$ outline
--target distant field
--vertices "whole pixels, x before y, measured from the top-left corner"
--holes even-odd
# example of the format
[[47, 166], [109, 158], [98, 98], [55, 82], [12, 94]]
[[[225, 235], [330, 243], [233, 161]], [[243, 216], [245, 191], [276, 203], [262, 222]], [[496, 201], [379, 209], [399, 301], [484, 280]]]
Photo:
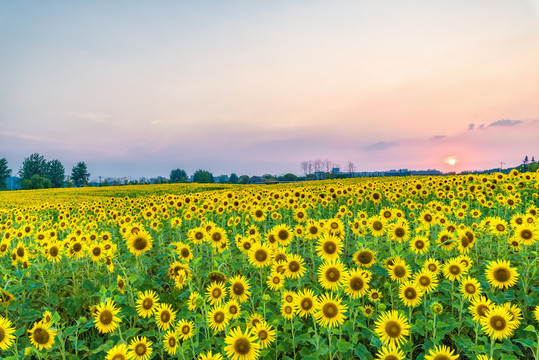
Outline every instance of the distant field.
[[539, 275], [537, 262], [539, 246], [539, 174], [512, 172], [508, 175], [371, 178], [251, 186], [211, 184], [154, 185], [0, 192], [0, 359], [221, 359], [380, 359], [389, 360], [414, 359], [443, 360], [466, 359], [539, 359]]

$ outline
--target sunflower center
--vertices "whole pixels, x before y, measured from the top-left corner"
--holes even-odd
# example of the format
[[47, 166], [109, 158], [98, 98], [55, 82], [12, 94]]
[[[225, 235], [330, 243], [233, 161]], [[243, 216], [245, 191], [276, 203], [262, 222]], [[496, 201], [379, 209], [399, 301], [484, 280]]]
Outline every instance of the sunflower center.
[[256, 260], [260, 262], [264, 262], [267, 258], [268, 256], [267, 252], [263, 249], [260, 249], [255, 252], [255, 256]]
[[359, 253], [357, 257], [358, 261], [363, 264], [367, 264], [371, 262], [373, 258], [373, 254], [368, 251], [363, 251]]
[[495, 270], [493, 274], [494, 278], [499, 282], [507, 282], [510, 278], [510, 273], [508, 269], [503, 268], [499, 268]]
[[82, 250], [82, 245], [79, 243], [75, 243], [73, 246], [73, 250], [76, 252], [78, 252]]
[[316, 235], [318, 232], [318, 228], [315, 226], [311, 226], [309, 229], [309, 233], [313, 235]]
[[370, 294], [371, 298], [373, 299], [377, 299], [379, 298], [379, 294], [376, 292], [374, 292]]
[[0, 252], [5, 252], [7, 249], [7, 244], [2, 244], [0, 247]]
[[190, 252], [189, 249], [185, 248], [182, 248], [180, 253], [183, 258], [188, 258], [190, 256]]
[[287, 240], [289, 236], [289, 235], [288, 231], [283, 229], [278, 232], [278, 236], [281, 241]]
[[245, 241], [242, 245], [245, 250], [249, 250], [251, 247], [251, 243], [249, 241]]
[[19, 247], [16, 252], [19, 257], [24, 257], [25, 253], [24, 249], [23, 247]]
[[500, 232], [503, 232], [505, 230], [505, 226], [501, 224], [497, 224], [499, 225], [496, 225], [496, 230]]
[[326, 318], [333, 318], [338, 315], [338, 308], [336, 304], [332, 303], [327, 303], [323, 306], [322, 310], [323, 314]]
[[461, 273], [461, 269], [460, 266], [456, 265], [451, 265], [448, 270], [449, 270], [449, 274], [450, 273], [453, 275], [459, 275]]
[[249, 353], [251, 349], [251, 345], [248, 339], [242, 337], [238, 339], [237, 339], [234, 344], [234, 348], [235, 352], [239, 354], [244, 356]]
[[437, 266], [434, 264], [430, 264], [426, 267], [430, 270], [428, 271], [435, 272], [437, 270]]
[[423, 240], [416, 240], [415, 243], [415, 247], [418, 249], [423, 249], [425, 246], [425, 244]]
[[300, 267], [300, 265], [298, 261], [293, 260], [292, 262], [291, 260], [288, 266], [289, 270], [294, 273], [299, 271]]
[[49, 340], [50, 336], [47, 330], [42, 328], [38, 328], [34, 331], [33, 335], [33, 339], [36, 343], [41, 344], [47, 344]]
[[398, 360], [400, 359], [396, 356], [391, 354], [386, 356], [385, 355], [384, 360]]
[[51, 249], [50, 247], [49, 253], [52, 257], [56, 257], [58, 255], [59, 249], [56, 247], [52, 247]]
[[183, 334], [187, 334], [185, 335], [189, 334], [191, 329], [189, 325], [185, 325], [181, 328], [183, 329], [181, 330]]
[[362, 278], [358, 277], [354, 277], [350, 280], [349, 285], [352, 290], [358, 291], [363, 289], [364, 287], [364, 282]]
[[259, 218], [263, 216], [263, 212], [261, 210], [257, 210], [255, 213], [255, 216]]
[[426, 287], [430, 285], [431, 281], [430, 282], [430, 277], [426, 276], [421, 276], [419, 279], [419, 284], [424, 287]]
[[384, 211], [383, 216], [385, 216], [383, 217], [387, 219], [391, 218], [391, 214], [392, 215], [390, 211]]
[[162, 311], [160, 315], [160, 319], [162, 323], [167, 323], [171, 320], [171, 316], [170, 312], [166, 311]]
[[325, 253], [329, 254], [333, 254], [336, 252], [337, 248], [337, 247], [335, 243], [331, 241], [327, 241], [329, 242], [324, 243], [323, 248]]
[[0, 342], [1, 344], [4, 339], [5, 337], [5, 332], [3, 328], [1, 326], [0, 329]]
[[439, 354], [435, 356], [433, 360], [452, 360], [447, 355], [443, 354]]
[[497, 331], [501, 331], [505, 329], [507, 324], [507, 323], [504, 317], [497, 315], [495, 316], [494, 316], [490, 319], [490, 323], [491, 327]]
[[306, 311], [312, 309], [313, 305], [313, 304], [312, 300], [308, 298], [304, 298], [300, 303], [301, 308]]
[[104, 325], [109, 325], [111, 322], [112, 324], [113, 316], [111, 312], [111, 311], [108, 310], [104, 310], [100, 313], [99, 317], [99, 321]]
[[219, 311], [214, 314], [214, 322], [218, 324], [224, 322], [225, 318], [225, 316], [223, 312], [221, 311]]
[[214, 290], [213, 288], [212, 294], [213, 298], [220, 298], [220, 297], [222, 293], [220, 288], [215, 288]]
[[396, 321], [393, 320], [388, 322], [385, 326], [385, 331], [389, 337], [394, 338], [398, 338], [401, 334], [402, 330], [400, 324]]
[[146, 310], [148, 310], [152, 308], [153, 306], [153, 300], [150, 298], [145, 298], [142, 303], [142, 307]]
[[138, 356], [142, 356], [146, 354], [147, 350], [147, 349], [146, 345], [142, 343], [138, 343], [135, 347], [135, 352]]
[[404, 296], [409, 300], [413, 300], [417, 298], [417, 293], [415, 289], [411, 288], [407, 288], [404, 292]]
[[491, 309], [487, 306], [483, 304], [480, 304], [477, 308], [477, 314], [482, 317], [485, 317], [487, 312]]
[[[176, 345], [176, 340], [174, 336], [172, 336], [168, 339], [168, 343], [169, 347], [174, 348]], [[183, 333], [186, 334], [188, 333]]]
[[326, 277], [329, 281], [334, 282], [338, 281], [340, 278], [340, 272], [338, 269], [334, 268], [331, 268], [326, 271]]
[[405, 234], [405, 230], [403, 228], [399, 227], [400, 228], [396, 228], [395, 232], [394, 232], [397, 237], [403, 237]]
[[196, 232], [195, 237], [195, 239], [200, 240], [202, 240], [204, 236], [205, 235], [201, 232]]
[[374, 221], [372, 226], [374, 230], [379, 231], [383, 228], [383, 226], [382, 222], [378, 221]]
[[268, 334], [267, 331], [262, 329], [258, 333], [258, 337], [259, 335], [260, 340], [266, 340], [268, 338]]
[[232, 288], [235, 295], [239, 296], [243, 294], [245, 289], [244, 288], [243, 284], [239, 283], [235, 283]]
[[281, 280], [279, 276], [274, 276], [272, 279], [273, 284], [277, 285], [281, 283]]
[[229, 306], [228, 310], [230, 314], [234, 315], [238, 312], [238, 308], [234, 305], [230, 306]]
[[426, 214], [424, 217], [424, 220], [428, 222], [431, 222], [433, 218], [432, 217], [430, 214]]
[[531, 231], [527, 229], [526, 229], [522, 231], [521, 232], [520, 234], [522, 239], [527, 240], [531, 239], [533, 235]]
[[144, 250], [148, 245], [148, 240], [142, 237], [138, 237], [134, 240], [133, 245], [133, 247], [137, 250]]
[[119, 354], [115, 354], [111, 359], [112, 360], [126, 360], [125, 356], [123, 354], [117, 353]]
[[398, 265], [394, 267], [393, 272], [394, 273], [396, 277], [400, 278], [404, 277], [406, 273], [406, 269], [402, 266], [400, 265]]
[[474, 284], [469, 283], [465, 285], [465, 291], [469, 294], [474, 294], [476, 292], [476, 288]]

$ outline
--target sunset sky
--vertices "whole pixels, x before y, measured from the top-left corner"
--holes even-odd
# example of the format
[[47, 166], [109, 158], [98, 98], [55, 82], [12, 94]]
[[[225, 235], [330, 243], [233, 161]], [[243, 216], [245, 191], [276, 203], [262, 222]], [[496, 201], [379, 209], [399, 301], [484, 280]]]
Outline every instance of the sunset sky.
[[92, 176], [168, 177], [171, 169], [180, 168], [192, 173], [200, 168], [218, 175], [234, 172], [240, 175], [301, 173], [301, 160], [330, 159], [343, 167], [351, 160], [359, 171], [407, 169], [472, 170], [518, 165], [525, 155], [539, 157], [539, 0], [531, 1], [224, 1], [1, 1], [0, 6], [0, 152], [16, 174], [24, 158], [35, 152], [63, 162], [68, 175], [77, 161], [85, 161]]

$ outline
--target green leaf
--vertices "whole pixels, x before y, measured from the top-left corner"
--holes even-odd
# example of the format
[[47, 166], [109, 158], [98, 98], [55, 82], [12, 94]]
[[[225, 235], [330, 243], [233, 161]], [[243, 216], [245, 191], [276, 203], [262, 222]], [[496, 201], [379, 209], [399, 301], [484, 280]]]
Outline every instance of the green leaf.
[[536, 332], [535, 331], [535, 327], [532, 325], [528, 325], [525, 329], [524, 327], [524, 331]]

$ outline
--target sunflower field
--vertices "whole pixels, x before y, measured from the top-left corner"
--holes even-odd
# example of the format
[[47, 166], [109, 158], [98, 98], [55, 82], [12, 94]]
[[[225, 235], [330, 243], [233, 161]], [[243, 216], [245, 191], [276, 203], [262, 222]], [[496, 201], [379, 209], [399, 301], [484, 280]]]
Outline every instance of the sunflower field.
[[539, 231], [539, 173], [417, 177], [365, 178], [270, 185], [213, 185], [181, 184], [1, 192], [0, 202], [0, 359], [231, 359], [235, 360], [280, 359], [486, 360], [539, 359], [539, 273], [538, 269]]

